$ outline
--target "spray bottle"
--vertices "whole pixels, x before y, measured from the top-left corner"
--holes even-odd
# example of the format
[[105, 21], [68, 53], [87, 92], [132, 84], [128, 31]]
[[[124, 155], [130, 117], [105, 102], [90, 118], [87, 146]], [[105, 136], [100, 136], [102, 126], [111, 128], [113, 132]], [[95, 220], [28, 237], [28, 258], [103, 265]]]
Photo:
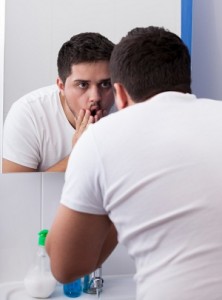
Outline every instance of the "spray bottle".
[[24, 284], [27, 292], [31, 297], [40, 298], [47, 298], [52, 294], [55, 289], [57, 281], [56, 280], [53, 276], [50, 269], [50, 265], [49, 258], [46, 252], [45, 247], [45, 240], [48, 233], [48, 230], [44, 229], [39, 232], [38, 246], [38, 250], [34, 267], [28, 272], [24, 280]]

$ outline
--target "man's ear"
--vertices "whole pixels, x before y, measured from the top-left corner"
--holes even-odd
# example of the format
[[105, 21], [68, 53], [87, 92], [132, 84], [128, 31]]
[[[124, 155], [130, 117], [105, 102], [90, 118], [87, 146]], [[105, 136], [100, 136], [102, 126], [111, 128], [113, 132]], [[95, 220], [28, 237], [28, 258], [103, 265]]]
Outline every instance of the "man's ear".
[[62, 80], [61, 81], [60, 77], [58, 77], [56, 82], [59, 89], [62, 94], [63, 94], [64, 88], [64, 84]]
[[118, 110], [120, 110], [128, 106], [129, 104], [129, 96], [126, 90], [122, 84], [118, 83], [114, 83], [115, 95], [115, 103]]

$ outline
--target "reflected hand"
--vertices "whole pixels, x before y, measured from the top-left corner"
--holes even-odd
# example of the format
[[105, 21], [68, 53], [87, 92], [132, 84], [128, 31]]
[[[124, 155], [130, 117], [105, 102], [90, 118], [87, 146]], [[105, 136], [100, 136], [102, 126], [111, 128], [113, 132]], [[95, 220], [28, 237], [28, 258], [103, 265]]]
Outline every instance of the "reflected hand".
[[98, 110], [94, 116], [93, 117], [94, 119], [93, 123], [94, 123], [100, 120], [101, 118], [106, 116], [107, 115], [107, 111], [105, 110]]
[[76, 130], [74, 134], [72, 142], [72, 146], [74, 146], [78, 140], [89, 124], [93, 123], [94, 122], [94, 118], [91, 114], [90, 110], [87, 110], [81, 109], [78, 115], [76, 122]]
[[87, 128], [89, 124], [95, 123], [101, 119], [103, 117], [107, 115], [107, 111], [103, 110], [99, 110], [95, 112], [97, 113], [93, 116], [91, 111], [89, 110], [87, 110], [81, 109], [77, 118], [76, 125], [76, 130], [74, 134], [72, 142], [72, 146], [74, 146], [82, 134]]

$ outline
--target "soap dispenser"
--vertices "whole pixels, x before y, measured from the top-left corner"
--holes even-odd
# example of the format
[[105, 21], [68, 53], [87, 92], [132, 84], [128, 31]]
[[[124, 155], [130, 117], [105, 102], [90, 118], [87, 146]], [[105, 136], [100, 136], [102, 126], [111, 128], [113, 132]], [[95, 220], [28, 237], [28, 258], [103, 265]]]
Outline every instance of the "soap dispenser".
[[74, 281], [69, 283], [63, 284], [63, 288], [64, 294], [68, 297], [75, 298], [80, 296], [82, 292], [82, 283], [81, 278], [79, 278]]
[[38, 242], [38, 250], [35, 263], [33, 267], [27, 274], [24, 280], [24, 284], [27, 292], [31, 297], [38, 298], [47, 298], [52, 294], [55, 289], [57, 281], [56, 280], [53, 276], [50, 269], [50, 265], [49, 258], [45, 249], [45, 240], [48, 233], [48, 230], [44, 229], [38, 233], [39, 237]]

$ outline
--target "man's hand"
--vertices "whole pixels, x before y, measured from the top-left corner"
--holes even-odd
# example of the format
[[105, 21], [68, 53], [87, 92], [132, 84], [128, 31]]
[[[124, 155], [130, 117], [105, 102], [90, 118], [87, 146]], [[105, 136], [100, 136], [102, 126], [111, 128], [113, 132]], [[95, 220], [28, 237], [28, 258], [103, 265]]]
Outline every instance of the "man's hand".
[[[101, 118], [107, 115], [107, 111], [98, 110], [94, 116], [93, 116], [91, 111], [87, 110], [81, 109], [77, 118], [76, 125], [76, 130], [74, 136], [73, 134], [72, 146], [74, 146], [78, 140], [79, 138], [86, 129], [88, 125], [97, 122]], [[46, 170], [46, 172], [65, 172], [66, 170], [69, 157], [69, 155], [57, 163]], [[32, 170], [35, 171], [37, 170]]]
[[81, 109], [77, 118], [76, 125], [76, 130], [74, 134], [72, 142], [72, 146], [74, 146], [77, 142], [80, 137], [85, 130], [87, 129], [88, 125], [96, 122], [103, 117], [107, 115], [107, 112], [105, 111], [100, 110], [96, 112], [96, 113], [94, 116], [92, 115], [90, 110], [87, 110]]

